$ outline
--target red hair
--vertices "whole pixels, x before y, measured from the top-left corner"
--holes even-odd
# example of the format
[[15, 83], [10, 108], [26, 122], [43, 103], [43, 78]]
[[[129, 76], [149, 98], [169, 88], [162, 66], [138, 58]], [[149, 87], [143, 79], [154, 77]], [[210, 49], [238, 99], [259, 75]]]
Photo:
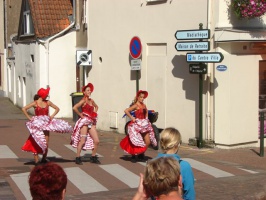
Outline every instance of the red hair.
[[49, 162], [49, 163], [42, 165], [37, 166], [33, 168], [30, 174], [29, 178], [29, 182], [30, 190], [33, 200], [57, 200], [62, 199], [63, 190], [66, 189], [67, 181], [67, 176], [62, 167], [52, 162]]

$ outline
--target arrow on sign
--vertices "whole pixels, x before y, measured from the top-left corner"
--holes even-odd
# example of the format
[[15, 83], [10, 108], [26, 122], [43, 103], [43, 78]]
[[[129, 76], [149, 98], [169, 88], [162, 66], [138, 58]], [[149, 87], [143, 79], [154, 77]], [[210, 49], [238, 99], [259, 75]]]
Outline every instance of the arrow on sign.
[[209, 52], [207, 53], [188, 53], [186, 54], [186, 58], [187, 62], [197, 62], [214, 63], [220, 63], [224, 58], [223, 54], [219, 52]]

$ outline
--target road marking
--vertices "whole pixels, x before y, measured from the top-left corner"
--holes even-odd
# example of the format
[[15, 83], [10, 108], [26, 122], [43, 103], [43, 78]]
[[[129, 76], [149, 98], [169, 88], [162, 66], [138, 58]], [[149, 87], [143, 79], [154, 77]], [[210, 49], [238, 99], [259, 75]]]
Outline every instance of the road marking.
[[252, 174], [255, 174], [260, 173], [255, 171], [245, 169], [240, 167], [237, 167], [238, 169], [248, 172]]
[[30, 199], [32, 199], [29, 188], [28, 180], [29, 176], [29, 172], [24, 173], [14, 174], [10, 175], [12, 179], [16, 184], [20, 190], [27, 200]]
[[[194, 168], [200, 171], [204, 171], [203, 172], [211, 175], [217, 178], [224, 177], [234, 176], [234, 175], [229, 173], [213, 167], [209, 165], [203, 163], [195, 160], [194, 159], [186, 158], [182, 158], [182, 160], [185, 160], [191, 164], [192, 168]], [[137, 162], [140, 164], [144, 166], [146, 166], [146, 163], [144, 162]]]
[[49, 148], [48, 147], [48, 152], [47, 157], [53, 157], [57, 158], [61, 158], [63, 157], [59, 155]]
[[104, 191], [108, 191], [108, 189], [106, 188], [97, 181], [96, 180], [81, 169], [78, 167], [72, 167], [70, 168], [64, 168], [65, 171], [69, 180], [70, 181], [83, 193], [90, 193]]
[[[84, 151], [82, 150], [80, 154], [82, 156], [86, 156], [84, 157], [88, 156], [91, 156], [92, 152], [92, 150], [88, 150]], [[76, 148], [75, 148], [70, 145], [65, 145], [66, 147], [76, 153], [77, 149], [76, 151]], [[97, 153], [96, 155], [99, 157], [103, 157], [103, 156]]]
[[141, 165], [146, 166], [147, 162], [136, 162]]
[[137, 188], [139, 183], [139, 176], [138, 176], [130, 171], [123, 167], [118, 164], [110, 164], [106, 165], [99, 165], [100, 167], [127, 185], [131, 188]]
[[0, 158], [18, 158], [13, 152], [7, 145], [0, 145]]
[[[197, 151], [196, 155], [197, 154], [204, 154], [209, 153], [213, 153], [215, 152], [211, 149], [196, 149], [192, 147], [181, 146], [180, 149], [187, 150]], [[193, 154], [195, 154], [194, 152]]]
[[194, 168], [198, 170], [208, 174], [217, 178], [226, 177], [235, 176], [232, 174], [224, 171], [211, 166], [195, 160], [194, 159], [186, 158], [182, 158], [182, 160], [185, 160], [191, 164], [192, 168]]

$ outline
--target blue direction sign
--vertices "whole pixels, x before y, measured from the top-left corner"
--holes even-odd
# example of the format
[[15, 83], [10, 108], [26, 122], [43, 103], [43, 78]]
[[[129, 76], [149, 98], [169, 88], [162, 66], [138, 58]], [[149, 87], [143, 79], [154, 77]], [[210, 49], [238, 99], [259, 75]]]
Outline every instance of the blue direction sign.
[[188, 53], [186, 54], [186, 58], [187, 62], [197, 62], [214, 63], [219, 63], [224, 59], [223, 55], [219, 52], [209, 52], [207, 53]]
[[208, 41], [203, 41], [205, 42], [198, 41], [200, 42], [177, 42], [175, 46], [176, 50], [179, 51], [208, 51], [210, 50], [210, 46]]
[[181, 30], [176, 32], [175, 35], [176, 39], [179, 40], [187, 40], [204, 39], [210, 39], [210, 29], [200, 29], [202, 30], [196, 29], [198, 30]]

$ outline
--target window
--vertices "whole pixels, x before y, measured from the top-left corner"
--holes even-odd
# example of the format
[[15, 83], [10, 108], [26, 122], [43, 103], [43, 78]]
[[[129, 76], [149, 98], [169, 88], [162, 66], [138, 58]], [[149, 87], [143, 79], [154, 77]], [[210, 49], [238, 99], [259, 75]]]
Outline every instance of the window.
[[259, 64], [259, 108], [261, 109], [265, 109], [266, 107], [266, 62], [264, 61], [260, 61]]
[[29, 35], [34, 33], [33, 28], [33, 24], [30, 11], [29, 4], [27, 0], [25, 3], [23, 15], [23, 31], [22, 35]]

